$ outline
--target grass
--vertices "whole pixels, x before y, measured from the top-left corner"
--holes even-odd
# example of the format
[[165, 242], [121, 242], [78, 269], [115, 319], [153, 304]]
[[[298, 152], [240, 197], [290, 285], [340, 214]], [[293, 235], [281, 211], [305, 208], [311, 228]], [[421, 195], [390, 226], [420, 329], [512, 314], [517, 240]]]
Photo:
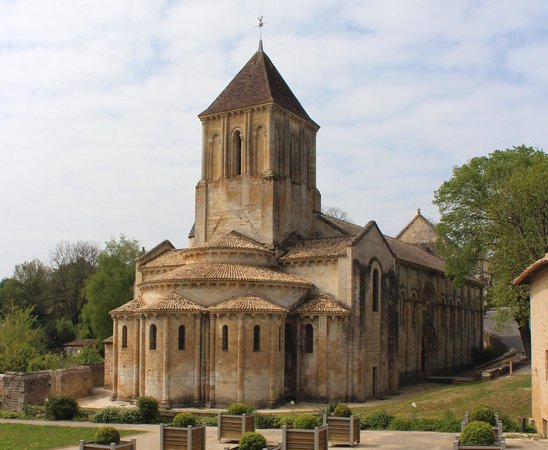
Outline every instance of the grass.
[[[33, 425], [10, 423], [0, 423], [0, 450], [46, 450], [71, 445], [77, 446], [82, 438], [88, 441], [93, 440], [97, 428], [83, 427], [49, 426]], [[119, 430], [121, 437], [141, 433], [141, 431], [129, 430]]]
[[[506, 416], [516, 419], [523, 417], [529, 418], [531, 414], [531, 375], [515, 375], [511, 377], [502, 377], [488, 382], [476, 381], [467, 384], [457, 385], [451, 385], [424, 393], [420, 393], [415, 396], [409, 396], [404, 400], [391, 401], [384, 404], [379, 404], [357, 408], [352, 408], [354, 412], [365, 416], [376, 410], [385, 410], [394, 415], [425, 417], [439, 417], [448, 410], [454, 413], [456, 417], [462, 417], [466, 411], [470, 411], [477, 405], [481, 403], [489, 405], [502, 416]], [[416, 408], [412, 407], [412, 403], [417, 404]]]

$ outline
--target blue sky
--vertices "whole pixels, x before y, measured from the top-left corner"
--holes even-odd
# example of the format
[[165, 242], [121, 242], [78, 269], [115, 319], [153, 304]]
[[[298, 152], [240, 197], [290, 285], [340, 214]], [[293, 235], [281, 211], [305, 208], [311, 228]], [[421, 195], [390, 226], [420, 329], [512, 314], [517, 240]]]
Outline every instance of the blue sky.
[[221, 0], [156, 1], [152, 0], [82, 1], [0, 0], [0, 209], [2, 219], [0, 277], [11, 276], [14, 265], [36, 257], [48, 262], [50, 250], [61, 240], [91, 240], [101, 243], [121, 233], [139, 240], [147, 249], [168, 238], [178, 247], [185, 247], [194, 212], [194, 187], [199, 178], [201, 126], [198, 117], [254, 53], [258, 42], [257, 15], [264, 14], [263, 42], [265, 50], [312, 118], [321, 125], [317, 140], [318, 182], [324, 206], [340, 206], [359, 225], [374, 218], [385, 233], [395, 236], [420, 207], [425, 215], [437, 221], [439, 215], [432, 203], [433, 193], [451, 174], [452, 167], [479, 155], [521, 144], [547, 148], [548, 62], [548, 3], [542, 0], [503, 1], [378, 0], [313, 0], [265, 2]]

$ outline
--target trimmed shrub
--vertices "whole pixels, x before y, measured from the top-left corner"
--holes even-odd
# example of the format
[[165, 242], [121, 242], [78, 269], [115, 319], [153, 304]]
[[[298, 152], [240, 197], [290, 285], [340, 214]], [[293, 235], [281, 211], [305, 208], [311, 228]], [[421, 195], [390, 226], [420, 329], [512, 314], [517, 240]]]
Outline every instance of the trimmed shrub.
[[228, 406], [228, 414], [231, 415], [237, 415], [250, 414], [254, 412], [255, 408], [251, 405], [244, 403], [234, 403]]
[[276, 416], [273, 420], [273, 428], [281, 428], [285, 425], [289, 428], [294, 428], [297, 416], [293, 414], [289, 414], [291, 415]]
[[200, 421], [202, 422], [207, 426], [214, 427], [218, 426], [218, 416], [214, 415], [216, 416], [210, 416], [202, 417], [204, 418]]
[[467, 424], [464, 428], [460, 436], [460, 441], [461, 445], [490, 445], [494, 444], [495, 440], [491, 425], [485, 422], [481, 421], [474, 421]]
[[131, 424], [135, 424], [142, 423], [142, 418], [139, 410], [135, 407], [131, 407], [127, 408], [120, 408], [120, 412], [119, 423]]
[[189, 426], [195, 426], [197, 421], [195, 417], [190, 413], [183, 413], [185, 412], [177, 414], [174, 418], [172, 422], [175, 427], [185, 428]]
[[494, 426], [496, 422], [495, 412], [492, 408], [487, 405], [482, 404], [475, 407], [474, 409], [470, 414], [470, 422], [475, 421], [479, 421], [486, 422]]
[[343, 404], [338, 404], [333, 411], [333, 416], [340, 417], [351, 417], [352, 415], [352, 411], [347, 405]]
[[280, 428], [275, 426], [276, 418], [275, 416], [269, 414], [267, 415], [258, 413], [257, 412], [256, 417], [257, 428], [261, 429], [265, 429]]
[[302, 415], [298, 415], [294, 422], [294, 427], [297, 429], [313, 429], [317, 427], [321, 426], [321, 422], [320, 418], [309, 414]]
[[380, 430], [387, 429], [394, 417], [394, 416], [383, 410], [379, 410], [368, 416], [361, 419], [361, 425], [362, 429], [367, 429]]
[[94, 440], [96, 444], [108, 445], [109, 444], [114, 443], [118, 444], [120, 441], [120, 436], [118, 431], [113, 427], [105, 426], [107, 427], [102, 427], [97, 430]]
[[266, 441], [265, 437], [261, 434], [256, 432], [245, 432], [240, 441], [240, 450], [261, 450], [266, 447]]
[[77, 402], [73, 397], [60, 395], [62, 396], [53, 396], [48, 398], [44, 404], [46, 417], [51, 420], [72, 420], [79, 412], [79, 408]]
[[106, 407], [101, 409], [94, 414], [90, 417], [90, 421], [96, 423], [122, 423], [122, 417], [123, 413], [122, 408], [118, 407]]
[[144, 396], [137, 399], [136, 404], [141, 416], [144, 423], [151, 423], [157, 421], [159, 414], [159, 405], [157, 400], [152, 397], [148, 396]]

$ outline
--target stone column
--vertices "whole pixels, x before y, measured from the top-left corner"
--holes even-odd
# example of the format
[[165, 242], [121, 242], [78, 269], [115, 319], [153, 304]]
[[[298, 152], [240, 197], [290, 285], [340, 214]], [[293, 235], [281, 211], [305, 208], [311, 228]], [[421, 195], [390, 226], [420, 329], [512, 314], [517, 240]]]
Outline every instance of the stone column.
[[209, 356], [209, 398], [210, 406], [213, 407], [215, 403], [215, 394], [216, 372], [216, 342], [217, 320], [217, 315], [210, 315], [210, 333]]
[[227, 118], [226, 116], [222, 118], [221, 144], [222, 156], [222, 177], [227, 179], [228, 173], [228, 167], [229, 153], [228, 149], [229, 145], [228, 139]]
[[321, 399], [327, 399], [327, 364], [328, 342], [328, 317], [324, 315], [318, 317], [318, 348], [315, 353], [317, 362], [317, 367], [318, 371], [317, 375], [318, 395]]
[[113, 318], [113, 344], [112, 365], [113, 369], [112, 374], [112, 393], [111, 400], [116, 400], [118, 396], [118, 351], [119, 344], [118, 339], [118, 319], [115, 315]]
[[140, 325], [139, 338], [140, 342], [139, 359], [139, 396], [145, 396], [145, 345], [146, 319], [146, 315], [140, 315]]
[[244, 362], [245, 354], [245, 339], [244, 318], [244, 314], [238, 314], [238, 324], [237, 347], [237, 402], [244, 402], [244, 380], [245, 360]]
[[163, 408], [170, 409], [170, 387], [169, 383], [170, 377], [170, 354], [169, 349], [170, 345], [169, 334], [169, 314], [165, 314], [167, 315], [163, 319], [163, 346], [162, 359], [163, 363], [162, 372], [162, 398], [161, 405]]
[[267, 143], [266, 150], [266, 160], [265, 175], [271, 176], [276, 172], [274, 153], [275, 153], [274, 148], [275, 147], [274, 142], [275, 135], [274, 130], [274, 117], [273, 110], [270, 108], [267, 112], [268, 121], [268, 125], [266, 128], [266, 139]]
[[208, 137], [207, 132], [206, 122], [202, 122], [202, 150], [201, 173], [201, 180], [207, 180], [208, 153], [209, 141]]
[[276, 357], [278, 350], [279, 335], [276, 329], [275, 316], [271, 314], [268, 321], [269, 325], [269, 342], [268, 351], [270, 352], [269, 357], [269, 390], [268, 401], [269, 407], [273, 407], [276, 402], [276, 383], [279, 378], [277, 375], [277, 370], [280, 364], [276, 364]]
[[199, 313], [194, 315], [195, 336], [194, 341], [194, 404], [197, 406], [201, 404], [200, 399], [200, 374], [201, 366], [200, 362], [201, 346], [201, 314]]
[[135, 399], [139, 396], [139, 373], [140, 369], [139, 358], [141, 345], [140, 338], [140, 320], [139, 316], [134, 316], [134, 337], [133, 341], [134, 343], [133, 364], [134, 362], [133, 371], [133, 389], [132, 398]]

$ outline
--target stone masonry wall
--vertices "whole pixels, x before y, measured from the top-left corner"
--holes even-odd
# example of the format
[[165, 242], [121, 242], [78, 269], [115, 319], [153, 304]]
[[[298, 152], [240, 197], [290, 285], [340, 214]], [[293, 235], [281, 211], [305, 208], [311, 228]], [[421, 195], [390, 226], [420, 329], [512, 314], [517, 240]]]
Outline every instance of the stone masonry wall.
[[92, 386], [102, 384], [100, 380], [104, 377], [102, 363], [90, 366], [79, 366], [72, 368], [53, 371], [21, 372], [8, 372], [0, 377], [0, 405], [4, 408], [16, 411], [22, 411], [25, 404], [42, 405], [48, 396], [57, 395], [67, 395], [76, 398], [80, 398], [91, 394]]

